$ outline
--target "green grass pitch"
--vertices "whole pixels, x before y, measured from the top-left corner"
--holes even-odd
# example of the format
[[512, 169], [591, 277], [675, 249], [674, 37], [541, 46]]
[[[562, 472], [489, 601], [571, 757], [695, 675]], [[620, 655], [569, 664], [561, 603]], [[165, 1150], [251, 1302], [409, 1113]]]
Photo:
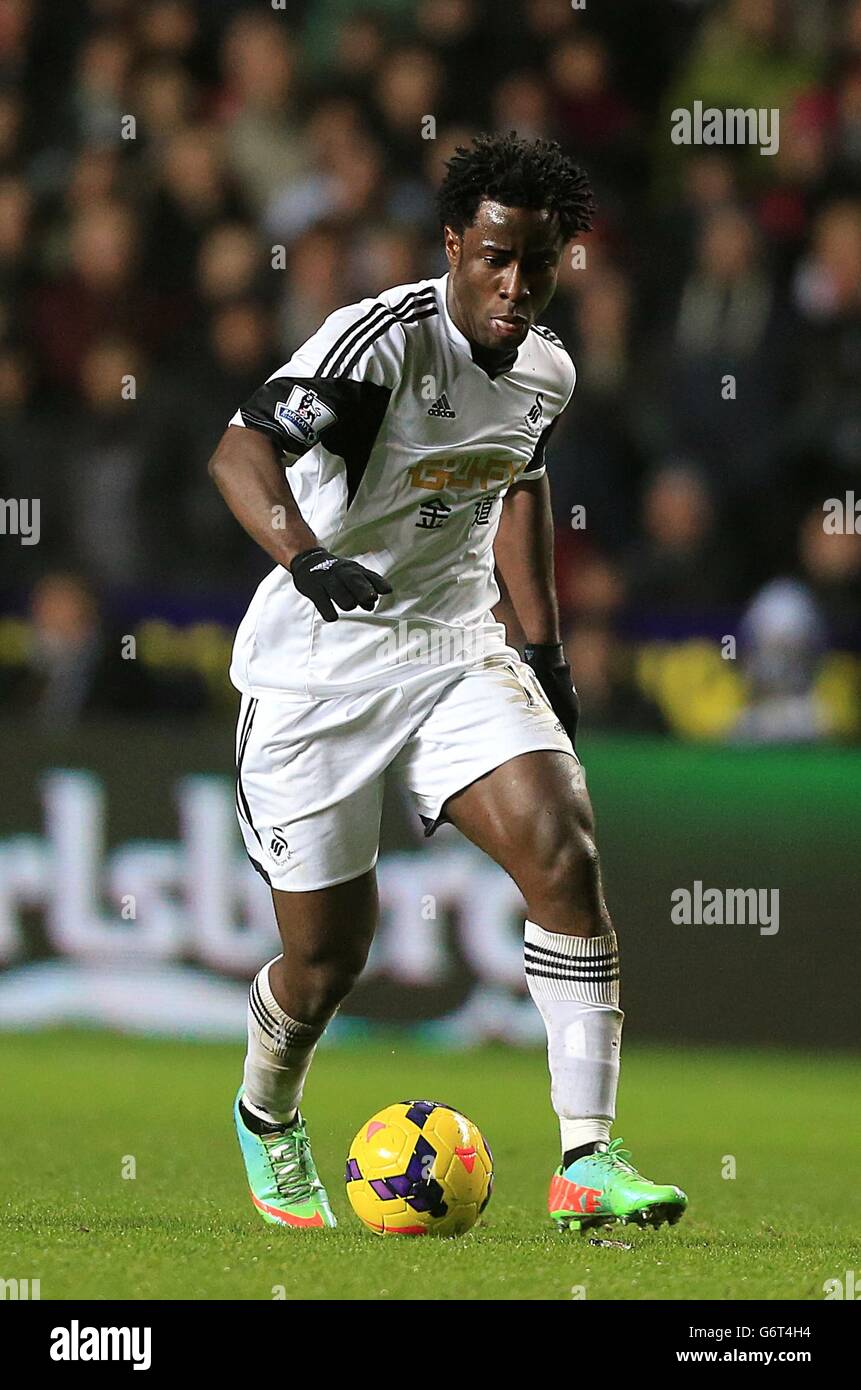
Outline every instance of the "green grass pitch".
[[[556, 1234], [545, 1216], [546, 1185], [556, 1158], [557, 1133], [548, 1102], [544, 1054], [491, 1047], [464, 1053], [429, 1050], [400, 1038], [319, 1051], [304, 1103], [318, 1163], [341, 1225], [333, 1232], [285, 1233], [261, 1223], [249, 1203], [229, 1110], [241, 1069], [242, 1047], [179, 1043], [62, 1031], [0, 1038], [3, 1109], [0, 1151], [0, 1278], [40, 1279], [42, 1299], [272, 1299], [282, 1286], [287, 1299], [570, 1300], [581, 1286], [587, 1299], [823, 1299], [823, 1282], [857, 1266], [861, 1227], [861, 1090], [857, 1060], [849, 1056], [683, 1049], [626, 1048], [617, 1125], [645, 1174], [684, 1186], [691, 1206], [679, 1226], [657, 1232], [615, 1227], [604, 1233], [632, 1248], [593, 1246], [584, 1236]], [[347, 1147], [362, 1122], [384, 1104], [408, 1097], [440, 1098], [465, 1111], [486, 1133], [494, 1152], [497, 1186], [482, 1225], [460, 1241], [374, 1237], [358, 1224], [347, 1204], [342, 1179]], [[728, 1154], [735, 1159], [736, 1179], [724, 1178]], [[132, 1156], [137, 1176], [121, 1176]]]

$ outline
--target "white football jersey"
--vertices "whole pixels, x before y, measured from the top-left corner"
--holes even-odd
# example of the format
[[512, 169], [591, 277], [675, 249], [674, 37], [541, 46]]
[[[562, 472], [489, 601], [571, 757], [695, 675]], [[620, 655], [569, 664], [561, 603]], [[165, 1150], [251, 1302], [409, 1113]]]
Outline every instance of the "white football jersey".
[[295, 588], [289, 571], [278, 565], [261, 583], [237, 632], [230, 674], [236, 687], [245, 693], [292, 692], [321, 697], [399, 683], [428, 664], [463, 668], [506, 646], [505, 629], [490, 614], [500, 595], [494, 580], [493, 542], [505, 493], [517, 480], [542, 476], [546, 438], [574, 391], [575, 367], [560, 341], [547, 328], [532, 327], [507, 368], [492, 376], [474, 361], [469, 343], [447, 313], [447, 276], [392, 289], [337, 311], [237, 412], [229, 423], [265, 432], [286, 459], [286, 478], [302, 514], [323, 547], [383, 574], [393, 586], [371, 614], [359, 608], [328, 624]]

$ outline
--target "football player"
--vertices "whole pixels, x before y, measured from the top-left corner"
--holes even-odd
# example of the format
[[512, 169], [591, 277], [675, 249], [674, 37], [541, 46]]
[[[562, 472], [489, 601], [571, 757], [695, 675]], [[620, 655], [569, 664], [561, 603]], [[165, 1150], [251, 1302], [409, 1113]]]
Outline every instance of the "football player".
[[[582, 1227], [618, 1219], [658, 1224], [679, 1218], [687, 1201], [677, 1186], [653, 1184], [637, 1173], [612, 1131], [622, 1026], [617, 941], [603, 895], [591, 806], [575, 749], [578, 702], [562, 647], [553, 575], [553, 532], [545, 458], [547, 443], [575, 388], [575, 366], [560, 340], [538, 322], [554, 293], [564, 248], [591, 225], [593, 198], [587, 177], [554, 143], [511, 136], [478, 138], [450, 159], [438, 200], [449, 271], [440, 278], [402, 285], [337, 311], [235, 412], [209, 467], [231, 512], [274, 561], [238, 629], [230, 671], [241, 696], [236, 748], [238, 816], [248, 855], [271, 889], [283, 953], [263, 967], [251, 986], [245, 1072], [234, 1110], [254, 1204], [266, 1221], [293, 1227], [332, 1227], [335, 1218], [314, 1164], [300, 1101], [317, 1042], [364, 966], [377, 921], [376, 868], [384, 773], [399, 770], [428, 833], [447, 820], [509, 872], [528, 905], [524, 944], [527, 985], [547, 1027], [552, 1106], [560, 1119], [562, 1161], [550, 1183], [549, 1214], [561, 1225]], [[495, 617], [497, 564], [526, 642], [522, 658]]]

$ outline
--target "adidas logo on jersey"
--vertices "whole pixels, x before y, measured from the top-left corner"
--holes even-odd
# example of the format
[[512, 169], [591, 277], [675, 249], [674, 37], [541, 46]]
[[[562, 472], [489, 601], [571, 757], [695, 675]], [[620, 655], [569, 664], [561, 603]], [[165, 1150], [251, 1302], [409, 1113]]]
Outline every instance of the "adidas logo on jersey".
[[456, 411], [452, 408], [446, 393], [444, 392], [435, 400], [427, 412], [428, 416], [439, 418], [444, 418], [451, 419], [456, 418]]

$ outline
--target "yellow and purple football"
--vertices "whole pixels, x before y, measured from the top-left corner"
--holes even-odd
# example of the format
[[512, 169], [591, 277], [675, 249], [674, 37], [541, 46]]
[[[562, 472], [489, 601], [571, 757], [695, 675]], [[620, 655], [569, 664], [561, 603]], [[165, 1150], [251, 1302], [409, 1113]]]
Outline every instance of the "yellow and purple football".
[[346, 1168], [347, 1195], [357, 1216], [369, 1229], [380, 1235], [419, 1235], [460, 1236], [471, 1230], [490, 1200], [493, 1179], [491, 1151], [479, 1129], [460, 1112], [445, 1104], [427, 1100], [414, 1100], [392, 1104], [377, 1113], [361, 1127], [350, 1148]]

